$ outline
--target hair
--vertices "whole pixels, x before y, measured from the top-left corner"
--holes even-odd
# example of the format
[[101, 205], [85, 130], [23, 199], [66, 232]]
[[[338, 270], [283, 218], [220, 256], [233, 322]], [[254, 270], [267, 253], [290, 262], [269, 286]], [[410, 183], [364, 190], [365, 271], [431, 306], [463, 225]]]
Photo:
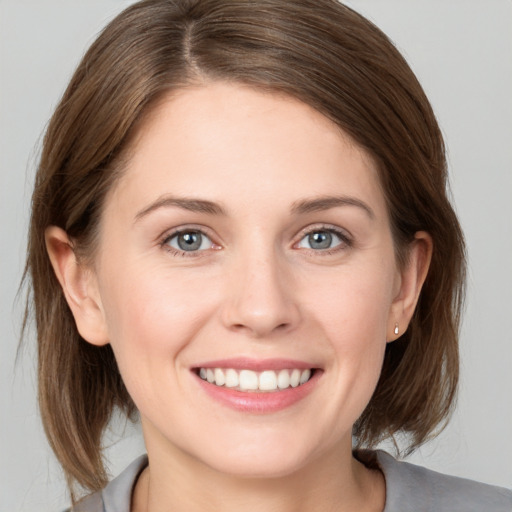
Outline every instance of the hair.
[[102, 457], [102, 435], [116, 407], [131, 418], [136, 410], [119, 373], [111, 347], [93, 347], [80, 336], [50, 262], [45, 245], [45, 229], [52, 224], [66, 230], [79, 254], [93, 256], [105, 197], [118, 180], [129, 157], [130, 142], [148, 113], [166, 96], [189, 85], [221, 80], [295, 97], [331, 119], [375, 160], [387, 204], [398, 263], [403, 265], [407, 259], [407, 249], [417, 231], [424, 230], [431, 234], [434, 249], [430, 268], [409, 328], [398, 340], [387, 345], [381, 377], [369, 404], [353, 428], [358, 447], [370, 447], [384, 439], [405, 435], [410, 452], [443, 427], [452, 409], [458, 381], [458, 335], [465, 283], [465, 252], [462, 232], [448, 198], [446, 161], [443, 139], [431, 107], [417, 79], [394, 45], [377, 27], [356, 12], [334, 0], [145, 0], [128, 7], [103, 30], [81, 61], [47, 127], [33, 197], [25, 277], [30, 276], [31, 291], [26, 310], [34, 309], [37, 328], [39, 401], [43, 424], [52, 449], [63, 467], [72, 496], [75, 484], [92, 491], [102, 488], [108, 481]]

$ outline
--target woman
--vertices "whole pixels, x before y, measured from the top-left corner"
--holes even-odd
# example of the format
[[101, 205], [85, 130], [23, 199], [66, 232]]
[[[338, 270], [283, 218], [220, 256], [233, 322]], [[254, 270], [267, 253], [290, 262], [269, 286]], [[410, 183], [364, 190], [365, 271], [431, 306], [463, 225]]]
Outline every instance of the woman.
[[[97, 493], [74, 506], [76, 510], [269, 510], [509, 510], [512, 498], [508, 491], [439, 475], [397, 462], [384, 453], [364, 451], [383, 439], [406, 433], [409, 451], [417, 447], [448, 417], [455, 395], [458, 373], [457, 333], [464, 279], [464, 250], [461, 230], [446, 196], [446, 167], [442, 137], [427, 99], [407, 64], [379, 30], [351, 10], [333, 1], [262, 2], [151, 0], [131, 6], [107, 27], [83, 59], [48, 128], [34, 195], [28, 266], [32, 278], [39, 340], [40, 403], [46, 432], [70, 482]], [[140, 415], [148, 457], [136, 462], [108, 487], [101, 457], [101, 435], [115, 407]]]

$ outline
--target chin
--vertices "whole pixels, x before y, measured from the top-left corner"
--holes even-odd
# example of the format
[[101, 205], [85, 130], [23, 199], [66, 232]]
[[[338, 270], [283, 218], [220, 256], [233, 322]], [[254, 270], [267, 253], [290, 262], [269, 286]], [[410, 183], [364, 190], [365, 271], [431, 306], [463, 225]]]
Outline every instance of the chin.
[[205, 461], [210, 468], [218, 472], [240, 478], [251, 479], [272, 479], [286, 477], [298, 471], [306, 465], [306, 460], [300, 458], [296, 452], [286, 457], [269, 454], [259, 454], [259, 456], [226, 456], [221, 460], [217, 459], [209, 463]]
[[212, 469], [221, 473], [244, 478], [251, 478], [258, 479], [286, 477], [302, 469], [318, 456], [322, 443], [315, 443], [311, 437], [297, 436], [290, 435], [288, 431], [284, 433], [262, 428], [257, 430], [253, 428], [251, 431], [219, 437], [212, 437], [207, 445], [199, 454], [196, 445], [195, 454], [196, 458]]

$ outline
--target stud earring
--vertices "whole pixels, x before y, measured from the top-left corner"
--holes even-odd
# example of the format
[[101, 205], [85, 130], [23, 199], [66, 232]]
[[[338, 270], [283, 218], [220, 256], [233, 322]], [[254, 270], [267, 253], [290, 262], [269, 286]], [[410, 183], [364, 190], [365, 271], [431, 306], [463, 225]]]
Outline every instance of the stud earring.
[[399, 334], [399, 327], [398, 323], [395, 323], [394, 334], [397, 335]]

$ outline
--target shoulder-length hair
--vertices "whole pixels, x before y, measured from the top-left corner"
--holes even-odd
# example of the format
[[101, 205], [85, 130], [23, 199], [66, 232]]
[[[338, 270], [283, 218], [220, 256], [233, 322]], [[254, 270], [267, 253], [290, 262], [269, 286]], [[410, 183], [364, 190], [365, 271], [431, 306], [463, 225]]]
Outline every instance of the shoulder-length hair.
[[430, 269], [410, 326], [400, 339], [387, 346], [381, 377], [372, 398], [353, 430], [359, 446], [369, 447], [386, 438], [407, 434], [409, 452], [422, 443], [445, 422], [453, 405], [458, 379], [458, 332], [464, 287], [465, 267], [464, 244], [459, 223], [448, 199], [445, 151], [442, 136], [429, 102], [411, 69], [389, 39], [368, 20], [335, 0], [145, 0], [128, 7], [103, 30], [81, 61], [51, 120], [46, 133], [33, 196], [26, 274], [30, 276], [37, 329], [39, 402], [44, 426], [50, 443], [64, 469], [70, 488], [77, 483], [90, 491], [104, 487], [107, 478], [101, 454], [101, 436], [116, 406], [130, 417], [135, 408], [122, 381], [111, 347], [95, 347], [81, 338], [49, 260], [44, 241], [45, 229], [52, 224], [65, 229], [83, 258], [93, 254], [104, 199], [122, 172], [131, 138], [145, 116], [163, 96], [191, 84], [222, 80], [286, 94], [305, 102], [334, 122], [375, 159], [387, 203], [398, 263], [406, 262], [408, 245], [418, 230], [428, 231], [433, 240], [434, 250]]

